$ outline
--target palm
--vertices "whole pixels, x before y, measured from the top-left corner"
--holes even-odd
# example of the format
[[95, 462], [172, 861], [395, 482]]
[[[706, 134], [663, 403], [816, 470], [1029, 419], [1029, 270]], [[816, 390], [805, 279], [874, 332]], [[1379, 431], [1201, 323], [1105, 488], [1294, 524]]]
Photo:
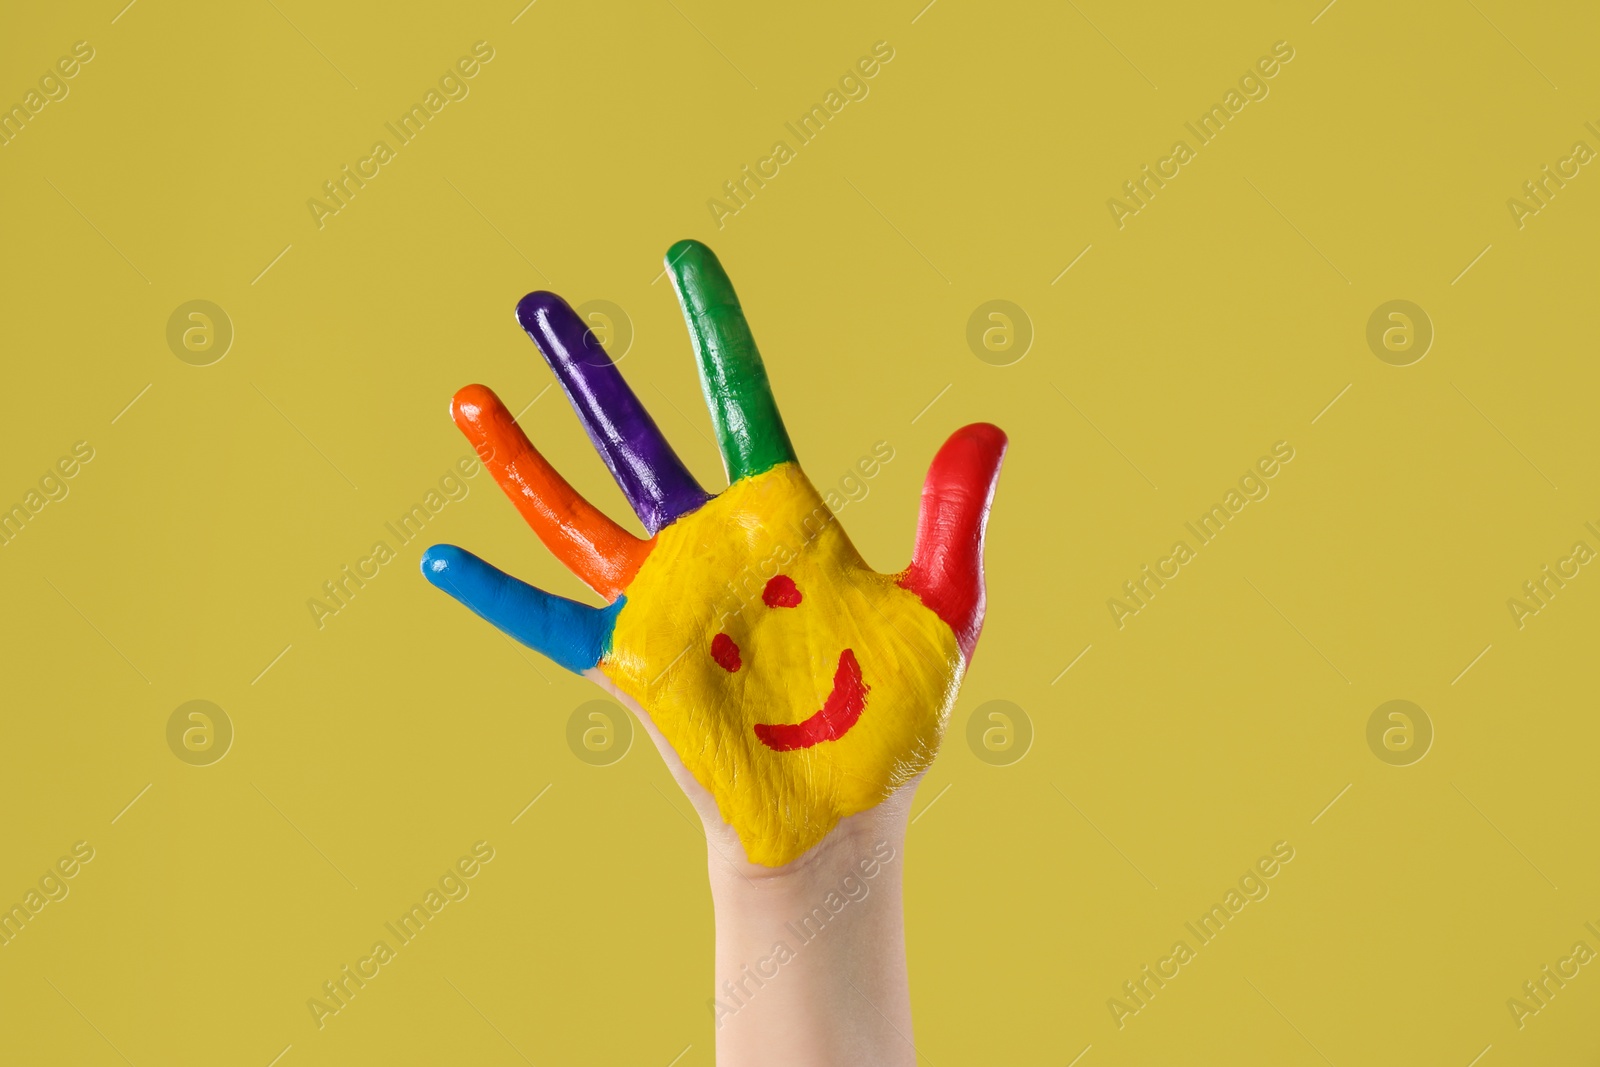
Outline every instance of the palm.
[[842, 819], [879, 803], [931, 764], [984, 615], [981, 560], [984, 524], [1005, 440], [999, 430], [981, 423], [958, 431], [942, 449], [929, 474], [913, 565], [901, 574], [881, 575], [868, 568], [797, 464], [744, 316], [718, 261], [703, 245], [682, 241], [667, 257], [700, 360], [702, 381], [729, 474], [730, 487], [712, 498], [694, 481], [575, 313], [551, 293], [533, 293], [519, 304], [519, 317], [552, 366], [595, 443], [651, 536], [636, 539], [586, 502], [537, 454], [493, 392], [475, 385], [456, 394], [455, 419], [541, 539], [610, 604], [597, 609], [539, 592], [450, 545], [430, 549], [422, 564], [426, 576], [510, 635], [630, 699], [709, 796], [754, 863], [779, 867], [808, 851]]

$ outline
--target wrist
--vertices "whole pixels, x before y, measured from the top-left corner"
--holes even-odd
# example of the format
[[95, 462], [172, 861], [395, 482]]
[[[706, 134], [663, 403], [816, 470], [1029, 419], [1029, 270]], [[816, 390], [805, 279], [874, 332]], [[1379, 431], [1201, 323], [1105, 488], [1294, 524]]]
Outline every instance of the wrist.
[[904, 850], [910, 790], [904, 790], [871, 809], [843, 819], [822, 841], [792, 863], [775, 868], [749, 863], [741, 857], [731, 862], [715, 848], [708, 856], [709, 877], [714, 901], [743, 904], [754, 902], [791, 903], [807, 901], [838, 887], [847, 876], [877, 882], [887, 867], [898, 867]]
[[[886, 1067], [909, 1067], [915, 1060], [905, 959], [901, 895], [908, 789], [878, 807], [843, 820], [815, 848], [784, 868], [764, 868], [741, 862], [738, 868], [713, 855], [709, 863], [717, 932], [714, 990], [711, 1001], [720, 1064], [771, 1067], [867, 1062]], [[814, 1025], [819, 1015], [832, 1021], [827, 1027]]]

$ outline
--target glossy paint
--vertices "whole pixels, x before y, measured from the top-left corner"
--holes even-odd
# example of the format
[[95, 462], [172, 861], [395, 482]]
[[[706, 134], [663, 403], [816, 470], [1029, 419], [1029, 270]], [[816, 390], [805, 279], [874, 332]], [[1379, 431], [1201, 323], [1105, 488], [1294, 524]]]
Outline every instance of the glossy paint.
[[519, 303], [518, 316], [554, 370], [594, 444], [651, 536], [640, 540], [589, 504], [540, 455], [496, 396], [484, 386], [467, 386], [455, 396], [451, 415], [542, 542], [610, 605], [595, 608], [536, 590], [454, 546], [435, 546], [422, 559], [428, 579], [508, 634], [579, 674], [594, 668], [643, 708], [693, 776], [713, 797], [754, 863], [780, 867], [807, 853], [843, 818], [874, 806], [927, 769], [935, 755], [982, 624], [984, 532], [1007, 439], [996, 427], [978, 423], [957, 431], [937, 454], [925, 485], [912, 565], [899, 574], [881, 574], [868, 567], [798, 465], [742, 310], [721, 265], [703, 244], [679, 242], [667, 260], [691, 334], [731, 485], [713, 498], [695, 482], [575, 312], [552, 293], [533, 293]]
[[855, 725], [864, 709], [868, 690], [852, 649], [846, 649], [840, 654], [832, 688], [821, 709], [798, 723], [756, 723], [753, 730], [759, 740], [768, 747], [779, 752], [808, 748], [825, 741], [837, 741]]
[[665, 260], [697, 354], [702, 388], [712, 418], [730, 484], [796, 458], [774, 398], [763, 361], [733, 286], [719, 260], [705, 245], [694, 241], [680, 241], [670, 249]]
[[451, 545], [438, 545], [425, 551], [420, 565], [427, 580], [465, 605], [501, 631], [577, 674], [596, 666], [608, 650], [618, 615], [625, 607], [626, 597], [601, 610], [544, 592], [502, 572], [471, 553]]
[[[841, 818], [872, 807], [932, 764], [965, 666], [954, 632], [894, 575], [875, 572], [862, 559], [838, 521], [815, 521], [829, 512], [798, 464], [786, 463], [733, 485], [699, 511], [664, 528], [631, 586], [600, 670], [645, 710], [692, 774], [716, 799], [722, 818], [738, 832], [751, 861], [773, 867], [788, 863], [814, 846]], [[770, 607], [763, 601], [763, 566], [790, 578], [804, 597], [796, 607]], [[720, 632], [739, 650], [740, 668], [731, 672], [717, 657]], [[748, 594], [730, 595], [728, 577], [749, 574]], [[840, 677], [845, 652], [851, 667]]]
[[532, 445], [498, 396], [485, 386], [471, 385], [458, 391], [451, 404], [452, 417], [504, 492], [549, 550], [577, 576], [610, 603], [622, 594], [650, 549], [651, 542], [634, 537], [581, 497]]
[[589, 436], [647, 531], [652, 535], [669, 522], [700, 507], [709, 497], [693, 478], [580, 316], [561, 297], [549, 292], [531, 292], [517, 305], [517, 318], [550, 365]]
[[900, 579], [903, 586], [913, 591], [953, 629], [964, 657], [970, 660], [980, 632], [985, 611], [983, 557], [988, 517], [1007, 443], [1006, 435], [996, 426], [981, 423], [967, 426], [955, 432], [936, 454], [924, 484], [912, 564]]

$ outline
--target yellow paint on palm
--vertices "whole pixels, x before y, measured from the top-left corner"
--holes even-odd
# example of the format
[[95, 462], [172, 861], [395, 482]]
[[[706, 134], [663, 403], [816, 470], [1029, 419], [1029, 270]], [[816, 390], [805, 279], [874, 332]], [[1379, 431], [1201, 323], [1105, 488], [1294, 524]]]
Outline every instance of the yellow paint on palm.
[[[601, 669], [650, 714], [696, 779], [715, 797], [723, 818], [739, 835], [751, 861], [772, 867], [791, 862], [816, 844], [844, 817], [871, 808], [932, 763], [965, 667], [953, 631], [912, 593], [867, 566], [797, 464], [787, 461], [761, 474], [737, 481], [726, 492], [659, 532], [654, 549], [631, 584]], [[770, 605], [762, 595], [770, 579], [780, 574], [793, 581], [793, 592]]]

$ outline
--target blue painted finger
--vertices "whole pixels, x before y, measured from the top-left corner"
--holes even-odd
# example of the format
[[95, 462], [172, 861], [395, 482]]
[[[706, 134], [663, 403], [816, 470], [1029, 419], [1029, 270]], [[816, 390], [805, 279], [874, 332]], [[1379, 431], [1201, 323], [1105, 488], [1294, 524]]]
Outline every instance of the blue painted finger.
[[435, 545], [422, 556], [421, 569], [427, 579], [506, 634], [577, 674], [596, 666], [609, 647], [616, 619], [626, 599], [622, 596], [602, 610], [544, 592], [502, 572], [471, 553], [452, 545]]

